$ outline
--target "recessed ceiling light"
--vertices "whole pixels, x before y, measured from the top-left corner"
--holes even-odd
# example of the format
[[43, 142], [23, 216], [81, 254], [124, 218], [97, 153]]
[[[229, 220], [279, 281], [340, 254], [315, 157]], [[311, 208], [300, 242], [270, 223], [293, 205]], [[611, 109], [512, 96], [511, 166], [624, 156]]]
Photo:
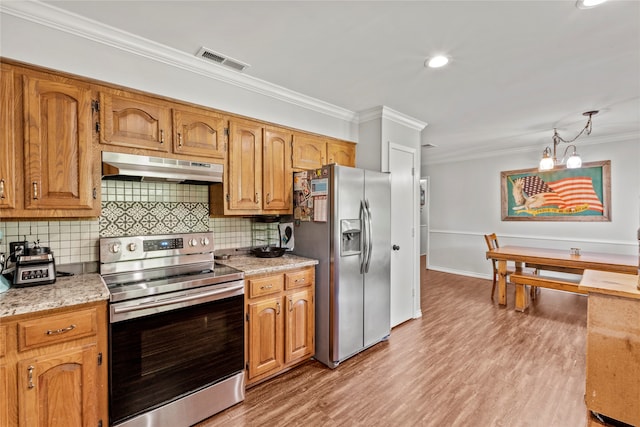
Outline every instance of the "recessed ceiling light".
[[446, 56], [440, 55], [426, 59], [428, 60], [425, 61], [425, 66], [432, 68], [437, 68], [441, 67], [445, 65], [449, 62], [449, 60]]
[[577, 8], [582, 9], [587, 9], [595, 7], [607, 1], [608, 0], [577, 0], [576, 5]]

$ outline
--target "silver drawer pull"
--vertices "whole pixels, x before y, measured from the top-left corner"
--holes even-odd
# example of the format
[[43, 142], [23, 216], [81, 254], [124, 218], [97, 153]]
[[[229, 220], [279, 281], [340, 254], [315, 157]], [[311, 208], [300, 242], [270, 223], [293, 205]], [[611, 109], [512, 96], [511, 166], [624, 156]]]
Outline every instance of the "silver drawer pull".
[[266, 289], [270, 289], [274, 286], [271, 284], [267, 285], [260, 286], [262, 287], [260, 289], [264, 290]]
[[66, 328], [63, 328], [55, 330], [47, 330], [46, 335], [55, 335], [65, 333], [70, 331], [76, 328], [76, 324], [72, 324]]

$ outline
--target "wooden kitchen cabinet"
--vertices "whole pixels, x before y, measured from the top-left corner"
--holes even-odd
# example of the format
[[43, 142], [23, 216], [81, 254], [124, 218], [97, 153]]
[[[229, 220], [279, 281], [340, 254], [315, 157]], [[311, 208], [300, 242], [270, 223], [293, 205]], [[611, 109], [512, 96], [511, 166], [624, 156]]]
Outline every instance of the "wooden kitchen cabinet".
[[212, 215], [272, 215], [293, 213], [292, 194], [293, 177], [290, 165], [291, 153], [291, 134], [283, 129], [267, 126], [260, 123], [247, 120], [231, 119], [229, 123], [229, 140], [224, 185], [212, 185], [210, 190], [211, 210]]
[[300, 133], [295, 133], [292, 146], [293, 153], [292, 158], [292, 168], [300, 170], [305, 170], [318, 168], [327, 163], [326, 150], [326, 142], [323, 138], [311, 135]]
[[225, 135], [226, 119], [222, 115], [203, 109], [192, 108], [184, 106], [179, 108], [174, 108], [172, 112], [173, 124], [173, 149], [174, 153], [201, 157], [208, 157], [220, 159], [224, 159], [226, 152], [226, 139]]
[[335, 140], [310, 134], [295, 133], [292, 148], [293, 152], [292, 159], [292, 167], [297, 170], [305, 170], [318, 168], [324, 165], [334, 163], [345, 166], [355, 167], [355, 155], [356, 151], [355, 144], [348, 142]]
[[267, 213], [292, 213], [292, 206], [293, 178], [291, 164], [291, 142], [292, 136], [290, 131], [269, 126], [265, 128], [265, 136], [263, 144], [263, 186], [262, 190], [264, 198], [262, 209]]
[[246, 298], [247, 304], [247, 384], [251, 385], [280, 373], [312, 357], [314, 353], [314, 326], [315, 312], [314, 299], [315, 267], [304, 268], [276, 274], [270, 274], [248, 277]]
[[[3, 325], [0, 325], [0, 396], [8, 396], [9, 392], [8, 379], [5, 356], [6, 355], [7, 327]], [[5, 426], [9, 425], [9, 400], [4, 398], [0, 399], [0, 426]]]
[[92, 122], [92, 88], [83, 82], [49, 76], [24, 74], [22, 78], [24, 111], [24, 179], [23, 184], [24, 212], [14, 216], [61, 217], [99, 217], [100, 207], [97, 195], [99, 182], [99, 174], [94, 173], [94, 160]]
[[169, 153], [171, 146], [172, 132], [171, 109], [169, 104], [158, 99], [121, 91], [109, 91], [105, 89], [100, 94], [100, 143], [105, 145], [143, 149], [161, 153]]
[[14, 74], [13, 69], [4, 64], [0, 64], [0, 209], [14, 209], [16, 206], [16, 194], [18, 183], [18, 177], [15, 167], [16, 158], [15, 147], [15, 130], [14, 89]]
[[346, 142], [327, 142], [327, 160], [329, 165], [333, 163], [345, 166], [355, 167], [355, 157], [356, 153], [355, 144]]
[[6, 356], [0, 369], [4, 370], [0, 380], [0, 387], [5, 387], [8, 391], [0, 404], [0, 426], [87, 426], [108, 425], [107, 358], [107, 312], [106, 301], [39, 313], [3, 318], [3, 326], [6, 330]]

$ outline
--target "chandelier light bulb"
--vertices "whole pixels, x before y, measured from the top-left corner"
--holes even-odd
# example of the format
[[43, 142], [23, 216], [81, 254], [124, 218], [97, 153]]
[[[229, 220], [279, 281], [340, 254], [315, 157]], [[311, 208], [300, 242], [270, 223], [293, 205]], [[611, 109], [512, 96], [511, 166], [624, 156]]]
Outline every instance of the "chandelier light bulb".
[[440, 55], [431, 58], [427, 60], [425, 65], [431, 68], [438, 68], [442, 67], [447, 64], [449, 60], [446, 56]]

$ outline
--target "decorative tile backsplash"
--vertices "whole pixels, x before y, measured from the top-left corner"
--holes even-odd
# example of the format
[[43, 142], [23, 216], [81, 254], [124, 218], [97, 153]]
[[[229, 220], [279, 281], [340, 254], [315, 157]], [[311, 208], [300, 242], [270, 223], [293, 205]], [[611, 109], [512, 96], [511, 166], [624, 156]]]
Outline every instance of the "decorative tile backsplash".
[[99, 258], [99, 238], [103, 236], [200, 231], [213, 231], [215, 250], [252, 246], [251, 218], [209, 218], [208, 186], [167, 183], [150, 183], [126, 181], [102, 181], [102, 215], [99, 219], [50, 221], [0, 221], [0, 231], [3, 236], [0, 245], [0, 253], [8, 253], [9, 242], [26, 239], [31, 242], [38, 240], [44, 245], [51, 248], [59, 265], [87, 262], [97, 262]]
[[162, 234], [209, 231], [209, 203], [173, 202], [114, 202], [102, 202], [102, 215], [100, 219], [100, 237], [107, 237], [133, 235]]

